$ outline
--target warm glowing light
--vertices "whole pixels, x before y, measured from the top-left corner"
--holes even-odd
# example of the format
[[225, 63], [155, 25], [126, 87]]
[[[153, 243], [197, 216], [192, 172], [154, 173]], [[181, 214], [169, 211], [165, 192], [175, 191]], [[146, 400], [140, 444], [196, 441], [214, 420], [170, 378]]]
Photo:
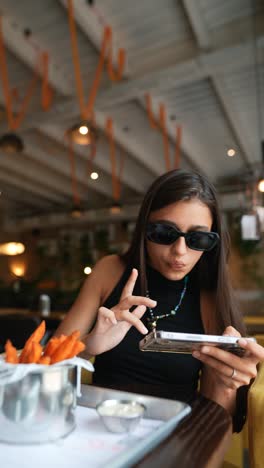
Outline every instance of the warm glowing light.
[[17, 242], [7, 242], [9, 243], [0, 244], [0, 255], [7, 255], [12, 256], [21, 254], [25, 251], [25, 247], [24, 244]]
[[261, 179], [258, 184], [258, 189], [260, 192], [264, 192], [264, 179]]
[[231, 149], [228, 149], [227, 154], [230, 158], [231, 157], [235, 156], [236, 152], [233, 148], [229, 148]]
[[92, 270], [92, 268], [88, 266], [87, 265], [84, 269], [84, 273], [87, 275], [91, 274]]
[[89, 133], [89, 128], [86, 126], [82, 125], [79, 129], [79, 133], [83, 135], [87, 135], [88, 131]]
[[92, 172], [90, 175], [91, 179], [95, 180], [98, 179], [99, 176], [97, 172]]
[[10, 267], [11, 272], [16, 276], [19, 277], [23, 277], [25, 275], [25, 271], [26, 269], [25, 264], [11, 264]]
[[117, 202], [114, 202], [110, 208], [111, 215], [112, 214], [114, 214], [115, 215], [120, 213], [122, 209], [121, 204]]

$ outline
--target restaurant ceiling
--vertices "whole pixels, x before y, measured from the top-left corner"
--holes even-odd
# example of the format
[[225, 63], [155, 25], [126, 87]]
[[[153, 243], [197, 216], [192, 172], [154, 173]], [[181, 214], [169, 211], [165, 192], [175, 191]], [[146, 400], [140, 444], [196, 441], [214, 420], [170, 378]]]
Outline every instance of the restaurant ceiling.
[[[261, 165], [260, 139], [264, 140], [264, 130], [260, 125], [260, 107], [264, 108], [264, 6], [261, 1], [241, 0], [142, 0], [136, 4], [130, 0], [75, 0], [73, 3], [83, 81], [88, 98], [99, 56], [104, 24], [111, 25], [113, 32], [113, 59], [116, 64], [116, 49], [121, 47], [125, 48], [127, 61], [123, 80], [113, 84], [104, 72], [94, 107], [99, 136], [93, 167], [99, 174], [98, 180], [91, 180], [87, 172], [87, 147], [78, 147], [75, 152], [76, 176], [81, 203], [85, 210], [106, 209], [112, 202], [112, 176], [105, 122], [108, 116], [113, 119], [118, 162], [124, 157], [121, 200], [129, 217], [129, 205], [134, 208], [154, 178], [165, 171], [163, 144], [161, 134], [150, 127], [146, 106], [145, 93], [151, 93], [154, 114], [158, 118], [160, 102], [164, 104], [167, 112], [167, 125], [171, 155], [175, 152], [176, 125], [182, 125], [181, 166], [201, 170], [225, 193], [233, 191], [229, 181], [237, 181], [235, 193], [224, 197], [226, 207], [239, 205], [242, 197], [237, 192], [245, 190], [243, 176]], [[80, 116], [76, 92], [66, 5], [65, 0], [1, 0], [2, 28], [11, 88], [19, 89], [19, 96], [23, 96], [30, 81], [35, 64], [36, 50], [48, 51], [50, 59], [49, 80], [56, 93], [50, 111], [42, 112], [39, 103], [40, 84], [18, 132], [23, 139], [25, 147], [23, 153], [9, 154], [0, 152], [0, 181], [2, 203], [11, 221], [47, 215], [69, 213], [72, 205], [72, 184], [67, 144], [64, 136], [65, 130], [78, 121]], [[0, 129], [2, 134], [7, 130], [3, 92], [0, 88]], [[232, 158], [226, 155], [228, 148], [234, 148], [237, 154]], [[258, 94], [258, 82], [262, 91]], [[258, 12], [255, 18], [253, 7]]]

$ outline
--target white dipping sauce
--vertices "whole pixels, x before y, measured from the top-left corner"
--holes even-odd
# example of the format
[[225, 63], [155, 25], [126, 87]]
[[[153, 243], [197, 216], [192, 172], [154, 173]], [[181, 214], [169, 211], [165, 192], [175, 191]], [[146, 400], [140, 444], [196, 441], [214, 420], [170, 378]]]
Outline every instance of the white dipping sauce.
[[99, 409], [98, 407], [98, 412], [103, 416], [107, 416], [128, 417], [133, 417], [141, 415], [144, 411], [144, 408], [139, 404], [135, 403], [131, 404], [127, 403], [118, 402], [113, 405], [102, 405]]

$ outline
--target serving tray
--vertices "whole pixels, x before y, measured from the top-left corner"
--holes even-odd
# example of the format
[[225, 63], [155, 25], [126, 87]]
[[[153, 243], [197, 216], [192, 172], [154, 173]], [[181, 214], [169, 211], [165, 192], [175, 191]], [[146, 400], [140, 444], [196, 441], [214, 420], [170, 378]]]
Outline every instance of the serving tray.
[[[82, 395], [78, 400], [78, 405], [76, 409], [76, 428], [69, 436], [54, 443], [49, 443], [38, 445], [10, 445], [0, 442], [1, 468], [36, 468], [36, 462], [38, 468], [56, 467], [71, 468], [106, 468], [129, 468], [139, 461], [144, 455], [168, 436], [179, 423], [191, 410], [190, 406], [182, 402], [113, 390], [87, 385], [82, 385]], [[138, 401], [146, 406], [146, 414], [136, 429], [131, 434], [118, 434], [107, 432], [95, 409], [96, 405], [106, 399], [122, 399]]]

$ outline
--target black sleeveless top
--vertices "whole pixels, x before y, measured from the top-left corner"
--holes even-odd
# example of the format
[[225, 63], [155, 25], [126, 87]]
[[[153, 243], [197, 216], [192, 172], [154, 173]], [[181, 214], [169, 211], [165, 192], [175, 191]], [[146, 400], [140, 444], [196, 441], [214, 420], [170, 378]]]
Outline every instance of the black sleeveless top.
[[[95, 365], [95, 372], [93, 376], [93, 384], [100, 386], [133, 391], [141, 393], [188, 401], [193, 397], [196, 391], [201, 363], [190, 355], [186, 354], [143, 352], [139, 350], [139, 341], [144, 337], [135, 327], [131, 327], [121, 343], [111, 350], [96, 356]], [[157, 329], [168, 331], [195, 333], [204, 333], [200, 312], [200, 292], [195, 286], [190, 275], [187, 287], [186, 293], [176, 315], [157, 321]], [[168, 280], [157, 271], [148, 266], [147, 275], [149, 294], [152, 299], [157, 300], [157, 305], [153, 310], [154, 315], [166, 314], [178, 304], [184, 285], [184, 280], [176, 281]], [[123, 288], [131, 272], [130, 268], [126, 269], [121, 278], [103, 305], [110, 308], [118, 303]], [[142, 321], [147, 327], [147, 318], [150, 318], [148, 309], [144, 315]], [[137, 282], [133, 294], [140, 294]]]

